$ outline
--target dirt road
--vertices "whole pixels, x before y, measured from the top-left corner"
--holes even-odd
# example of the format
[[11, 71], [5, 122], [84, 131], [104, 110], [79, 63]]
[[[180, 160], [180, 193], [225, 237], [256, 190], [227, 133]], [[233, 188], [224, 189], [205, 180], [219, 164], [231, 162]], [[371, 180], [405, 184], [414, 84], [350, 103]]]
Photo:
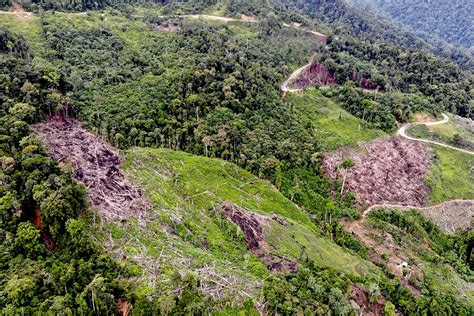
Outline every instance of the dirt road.
[[291, 92], [289, 93], [295, 92], [299, 92], [303, 90], [304, 89], [296, 89], [288, 88], [288, 85], [300, 75], [302, 71], [303, 71], [308, 67], [309, 67], [311, 63], [309, 63], [299, 68], [292, 73], [289, 78], [288, 78], [282, 83], [281, 87], [280, 87], [283, 92]]
[[432, 126], [444, 124], [448, 122], [449, 121], [449, 117], [444, 113], [442, 113], [443, 119], [439, 121], [433, 122], [421, 122], [409, 123], [402, 126], [397, 132], [397, 134], [405, 138], [410, 140], [433, 144], [447, 148], [448, 148], [462, 152], [467, 154], [474, 155], [474, 152], [459, 148], [453, 146], [438, 142], [425, 139], [417, 138], [412, 137], [406, 134], [406, 132], [409, 128], [413, 126], [420, 125]]
[[13, 16], [19, 20], [26, 20], [33, 15], [31, 12], [26, 12], [20, 4], [15, 1], [12, 1], [12, 5], [14, 8], [14, 10], [12, 11], [0, 11], [0, 14]]

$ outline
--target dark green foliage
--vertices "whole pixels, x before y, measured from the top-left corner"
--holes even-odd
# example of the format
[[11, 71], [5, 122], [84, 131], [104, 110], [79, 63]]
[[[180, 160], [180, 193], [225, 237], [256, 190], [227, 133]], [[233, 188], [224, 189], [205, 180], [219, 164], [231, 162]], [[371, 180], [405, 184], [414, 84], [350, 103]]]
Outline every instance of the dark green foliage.
[[438, 37], [448, 42], [468, 49], [474, 46], [474, 29], [473, 19], [474, 11], [472, 2], [468, 0], [463, 0], [454, 2], [447, 0], [442, 0], [434, 2], [425, 1], [391, 0], [357, 0], [356, 2], [370, 5], [372, 8], [377, 9], [397, 21], [410, 27], [424, 38], [429, 39]]
[[319, 174], [318, 170], [311, 168], [307, 169], [299, 168], [290, 164], [285, 164], [283, 169], [280, 189], [283, 194], [296, 203], [306, 209], [312, 216], [313, 221], [317, 224], [321, 231], [339, 245], [356, 253], [365, 258], [368, 252], [363, 245], [344, 230], [340, 220], [344, 218], [355, 220], [360, 218], [360, 214], [354, 207], [354, 197], [350, 194], [344, 194], [341, 199], [340, 193], [341, 189], [341, 182], [334, 183], [325, 177]]
[[[330, 24], [334, 30], [334, 35], [339, 36], [345, 34], [349, 34], [366, 43], [383, 42], [389, 43], [398, 47], [413, 49], [422, 49], [430, 51], [441, 57], [452, 60], [464, 69], [474, 70], [474, 60], [471, 54], [461, 49], [457, 49], [453, 47], [448, 47], [439, 42], [427, 43], [419, 37], [371, 10], [364, 8], [359, 8], [350, 1], [336, 0], [310, 0], [306, 1], [292, 0], [279, 0], [285, 8], [295, 8], [307, 15]], [[430, 6], [432, 3], [423, 2], [417, 6]], [[422, 14], [431, 14], [434, 10], [424, 10]], [[410, 18], [412, 23], [424, 23], [418, 20]], [[372, 1], [370, 0], [357, 0], [360, 1]], [[466, 18], [469, 16], [466, 11]], [[451, 14], [446, 11], [445, 14]]]
[[319, 314], [321, 315], [333, 313], [336, 315], [349, 315], [353, 312], [353, 308], [350, 303], [348, 297], [351, 291], [350, 286], [353, 283], [349, 277], [335, 272], [329, 269], [316, 268], [312, 262], [307, 262], [305, 265], [300, 267], [296, 273], [283, 275], [275, 275], [270, 277], [266, 282], [264, 286], [263, 293], [267, 303], [266, 308], [270, 314], [280, 314], [287, 315], [300, 313], [301, 314]]

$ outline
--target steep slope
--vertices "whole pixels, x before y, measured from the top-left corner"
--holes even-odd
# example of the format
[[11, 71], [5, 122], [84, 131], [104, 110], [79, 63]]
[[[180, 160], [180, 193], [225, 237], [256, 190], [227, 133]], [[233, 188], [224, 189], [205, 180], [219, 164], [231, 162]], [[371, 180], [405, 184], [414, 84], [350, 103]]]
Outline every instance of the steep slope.
[[[367, 274], [370, 270], [369, 265], [359, 258], [351, 255], [321, 235], [309, 217], [268, 183], [227, 162], [164, 149], [134, 148], [126, 152], [125, 170], [130, 173], [136, 183], [143, 187], [154, 209], [144, 228], [134, 222], [122, 223], [118, 222], [109, 224], [116, 245], [121, 245], [126, 241], [127, 247], [116, 249], [126, 255], [136, 259], [149, 274], [157, 266], [162, 272], [158, 278], [164, 280], [174, 271], [193, 271], [203, 275], [203, 283], [218, 282], [214, 275], [234, 276], [235, 289], [244, 289], [255, 298], [267, 266], [272, 269], [268, 257], [297, 261], [308, 257], [318, 264], [351, 274]], [[230, 204], [241, 213], [238, 221], [232, 216], [228, 219], [218, 209], [229, 208]], [[261, 234], [256, 234], [249, 240], [247, 230], [257, 228], [251, 226], [252, 221], [262, 228]], [[257, 243], [267, 258], [252, 251], [252, 242]], [[242, 293], [236, 290], [229, 293], [241, 297]], [[134, 231], [135, 239], [128, 238], [130, 231]], [[244, 217], [254, 218], [248, 222]], [[220, 288], [225, 293], [230, 289]]]
[[390, 0], [356, 0], [354, 1], [362, 5], [366, 4], [376, 9], [404, 25], [408, 26], [417, 33], [426, 38], [437, 37], [447, 42], [470, 50], [474, 54], [474, 9], [472, 1], [466, 0], [455, 1], [445, 0], [436, 1]]

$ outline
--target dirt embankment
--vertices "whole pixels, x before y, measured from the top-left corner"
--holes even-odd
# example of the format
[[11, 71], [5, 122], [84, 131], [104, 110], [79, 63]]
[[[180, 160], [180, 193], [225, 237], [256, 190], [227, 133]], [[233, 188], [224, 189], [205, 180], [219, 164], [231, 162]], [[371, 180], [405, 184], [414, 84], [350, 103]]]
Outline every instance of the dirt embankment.
[[316, 63], [312, 63], [301, 72], [301, 73], [292, 83], [292, 87], [298, 89], [302, 89], [311, 86], [325, 86], [337, 84], [333, 76], [330, 72], [324, 65]]
[[352, 285], [352, 291], [350, 297], [350, 299], [356, 303], [361, 308], [359, 315], [373, 316], [384, 315], [384, 311], [383, 310], [385, 305], [385, 301], [379, 298], [376, 302], [371, 302], [369, 293], [361, 287], [357, 285]]
[[231, 203], [226, 202], [218, 209], [224, 212], [225, 216], [231, 220], [232, 222], [240, 227], [244, 234], [246, 243], [249, 250], [265, 261], [270, 270], [279, 270], [296, 271], [298, 262], [288, 258], [269, 253], [273, 246], [272, 246], [266, 242], [262, 226], [266, 224], [269, 221], [274, 221], [281, 225], [285, 225], [284, 220], [276, 216], [270, 217], [246, 211]]
[[[342, 180], [345, 173], [345, 190], [355, 192], [358, 206], [361, 210], [368, 206], [387, 203], [414, 206], [422, 206], [426, 201], [429, 191], [424, 181], [430, 163], [434, 157], [432, 150], [418, 142], [411, 142], [400, 137], [393, 137], [389, 138], [380, 138], [365, 144], [366, 152], [357, 152], [351, 149], [344, 148], [325, 155], [323, 165], [325, 172], [330, 178]], [[345, 159], [351, 159], [355, 165], [346, 171], [338, 168]]]
[[96, 209], [102, 217], [108, 220], [122, 220], [130, 217], [143, 218], [146, 210], [150, 207], [141, 191], [130, 183], [124, 176], [120, 169], [120, 157], [114, 148], [102, 141], [95, 135], [86, 130], [79, 121], [55, 116], [50, 118], [47, 122], [36, 124], [30, 127], [43, 141], [46, 148], [51, 156], [61, 162], [71, 162], [76, 172], [76, 179], [85, 185], [91, 206]]

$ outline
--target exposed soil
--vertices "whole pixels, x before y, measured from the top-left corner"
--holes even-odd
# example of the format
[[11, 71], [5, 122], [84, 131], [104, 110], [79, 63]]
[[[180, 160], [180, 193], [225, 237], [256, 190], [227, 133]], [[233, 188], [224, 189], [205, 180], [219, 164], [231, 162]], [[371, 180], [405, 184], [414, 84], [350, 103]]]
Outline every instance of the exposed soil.
[[[370, 260], [373, 262], [378, 262], [386, 266], [392, 273], [400, 278], [404, 286], [412, 291], [412, 294], [419, 295], [420, 291], [414, 284], [413, 279], [423, 277], [423, 271], [421, 267], [415, 264], [409, 265], [406, 269], [401, 265], [405, 262], [417, 262], [416, 258], [409, 252], [396, 242], [390, 233], [377, 230], [364, 221], [358, 221], [353, 223], [348, 222], [344, 222], [346, 229], [366, 246], [369, 251]], [[429, 247], [428, 241], [421, 241], [416, 245], [411, 245], [416, 251], [416, 247]], [[404, 269], [410, 272], [404, 276]]]
[[43, 230], [44, 226], [42, 219], [41, 213], [41, 209], [35, 209], [32, 216], [29, 219], [35, 226], [37, 229], [41, 231], [41, 237], [48, 250], [52, 251], [55, 247], [55, 245], [51, 235], [48, 231]]
[[359, 286], [355, 285], [352, 285], [352, 291], [350, 299], [358, 304], [361, 309], [360, 312], [361, 315], [371, 316], [375, 316], [384, 315], [384, 311], [383, 310], [385, 305], [384, 301], [380, 299], [372, 303], [370, 301], [369, 293]]
[[130, 304], [127, 300], [123, 298], [119, 298], [117, 302], [116, 310], [117, 309], [116, 315], [121, 316], [125, 316], [129, 315], [130, 305]]
[[[323, 167], [326, 174], [332, 179], [338, 179], [343, 181], [345, 174], [345, 191], [355, 192], [359, 209], [364, 209], [368, 206], [387, 203], [414, 206], [421, 206], [426, 202], [429, 190], [424, 181], [429, 166], [434, 157], [432, 150], [418, 142], [412, 142], [399, 137], [392, 137], [388, 138], [380, 138], [364, 144], [368, 153], [357, 152], [352, 149], [343, 148], [324, 156]], [[355, 165], [346, 171], [339, 167], [345, 159], [351, 159]]]
[[471, 228], [474, 216], [474, 201], [470, 200], [462, 201], [458, 200], [454, 200], [432, 207], [420, 209], [422, 213], [432, 218], [437, 225], [448, 234], [454, 234], [458, 230], [465, 230]]
[[242, 13], [240, 19], [241, 21], [250, 22], [257, 22], [257, 19], [256, 21], [255, 17], [250, 16], [243, 14]]
[[175, 33], [180, 31], [180, 26], [175, 24], [169, 23], [164, 23], [162, 24], [149, 24], [149, 28], [152, 30], [157, 31], [173, 32]]
[[120, 220], [134, 217], [143, 219], [146, 210], [150, 207], [141, 191], [130, 183], [124, 176], [120, 169], [120, 158], [115, 149], [85, 129], [79, 121], [56, 116], [49, 118], [47, 122], [31, 125], [32, 130], [43, 140], [46, 148], [52, 157], [61, 162], [71, 162], [75, 170], [77, 180], [85, 185], [92, 208], [96, 208], [103, 219], [110, 220]]
[[324, 65], [315, 63], [311, 63], [308, 67], [306, 67], [296, 79], [292, 82], [292, 87], [298, 89], [302, 89], [311, 86], [316, 86], [314, 85], [323, 86], [333, 85], [337, 83], [336, 82], [333, 76], [329, 71]]
[[289, 259], [285, 257], [276, 255], [269, 252], [271, 250], [272, 246], [266, 242], [262, 227], [264, 225], [269, 221], [275, 221], [281, 225], [285, 225], [284, 220], [274, 215], [270, 217], [246, 211], [231, 203], [225, 202], [219, 209], [224, 212], [227, 218], [240, 227], [244, 234], [246, 243], [249, 250], [266, 262], [267, 266], [270, 270], [277, 270], [296, 271], [298, 262]]
[[466, 118], [456, 115], [454, 117], [455, 124], [460, 127], [465, 129], [469, 132], [473, 134], [474, 134], [474, 120], [473, 120], [469, 118]]

